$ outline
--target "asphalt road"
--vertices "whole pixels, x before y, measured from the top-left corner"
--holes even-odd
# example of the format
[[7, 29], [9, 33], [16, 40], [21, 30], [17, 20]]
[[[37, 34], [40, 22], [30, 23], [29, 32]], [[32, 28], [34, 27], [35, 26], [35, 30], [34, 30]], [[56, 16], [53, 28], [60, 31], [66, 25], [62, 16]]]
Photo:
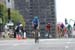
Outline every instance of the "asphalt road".
[[67, 39], [69, 38], [65, 39], [64, 38], [62, 39], [40, 39], [38, 44], [37, 42], [35, 45], [34, 40], [34, 39], [20, 40], [0, 40], [0, 50], [75, 50], [75, 39], [73, 38], [71, 38]]

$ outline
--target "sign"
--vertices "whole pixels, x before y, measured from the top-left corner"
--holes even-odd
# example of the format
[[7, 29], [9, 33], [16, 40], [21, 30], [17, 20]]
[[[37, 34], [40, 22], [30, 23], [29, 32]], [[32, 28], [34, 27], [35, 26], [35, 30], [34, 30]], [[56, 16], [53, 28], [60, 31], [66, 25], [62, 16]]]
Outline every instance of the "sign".
[[6, 2], [6, 7], [9, 8], [13, 8], [14, 7], [14, 3], [13, 5], [14, 1], [12, 0], [7, 1], [9, 0], [5, 0]]
[[14, 23], [12, 21], [8, 21], [10, 22], [5, 25], [11, 26], [14, 26]]

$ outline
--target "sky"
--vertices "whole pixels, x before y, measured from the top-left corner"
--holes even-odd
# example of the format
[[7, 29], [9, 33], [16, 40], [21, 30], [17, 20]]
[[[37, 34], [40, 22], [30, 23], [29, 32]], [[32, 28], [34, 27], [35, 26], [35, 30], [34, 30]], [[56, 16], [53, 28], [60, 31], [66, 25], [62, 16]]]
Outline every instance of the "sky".
[[[55, 0], [56, 2], [56, 11], [57, 23], [62, 22], [64, 22], [64, 19], [67, 18], [69, 20], [70, 19], [71, 19], [75, 20], [75, 0]], [[70, 22], [71, 26], [74, 22], [72, 21]], [[68, 21], [68, 22], [69, 22], [69, 21]]]

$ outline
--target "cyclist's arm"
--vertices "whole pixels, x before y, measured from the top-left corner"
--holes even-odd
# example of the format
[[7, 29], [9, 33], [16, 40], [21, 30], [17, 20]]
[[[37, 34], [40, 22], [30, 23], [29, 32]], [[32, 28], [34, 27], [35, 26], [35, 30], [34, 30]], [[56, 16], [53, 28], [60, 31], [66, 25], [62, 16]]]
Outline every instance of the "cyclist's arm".
[[41, 28], [40, 27], [40, 23], [38, 19], [38, 25], [37, 29]]

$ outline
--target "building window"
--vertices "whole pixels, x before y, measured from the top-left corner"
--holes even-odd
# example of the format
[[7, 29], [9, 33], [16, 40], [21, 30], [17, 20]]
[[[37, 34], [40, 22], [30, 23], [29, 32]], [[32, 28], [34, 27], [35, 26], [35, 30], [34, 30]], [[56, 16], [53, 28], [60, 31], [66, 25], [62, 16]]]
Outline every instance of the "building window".
[[33, 0], [30, 0], [30, 2], [33, 2]]
[[31, 9], [28, 11], [33, 12], [33, 10]]
[[50, 5], [54, 5], [54, 2], [51, 2]]
[[56, 12], [51, 12], [51, 15], [54, 15], [55, 13]]
[[30, 6], [30, 9], [32, 9], [32, 6]]
[[31, 1], [30, 3], [31, 7], [33, 4]]
[[55, 9], [51, 8], [51, 12], [52, 11]]
[[50, 16], [53, 18], [54, 16], [55, 15]]
[[46, 23], [44, 22], [39, 23], [42, 24], [42, 25]]
[[7, 1], [10, 2], [10, 0]]
[[30, 2], [30, 0], [26, 0], [26, 2]]
[[54, 7], [55, 9], [54, 5], [51, 5], [52, 10]]
[[30, 15], [33, 15], [32, 11], [31, 13], [30, 11]]
[[50, 2], [54, 2], [54, 0], [50, 0]]
[[50, 19], [47, 19], [47, 21], [50, 21]]

